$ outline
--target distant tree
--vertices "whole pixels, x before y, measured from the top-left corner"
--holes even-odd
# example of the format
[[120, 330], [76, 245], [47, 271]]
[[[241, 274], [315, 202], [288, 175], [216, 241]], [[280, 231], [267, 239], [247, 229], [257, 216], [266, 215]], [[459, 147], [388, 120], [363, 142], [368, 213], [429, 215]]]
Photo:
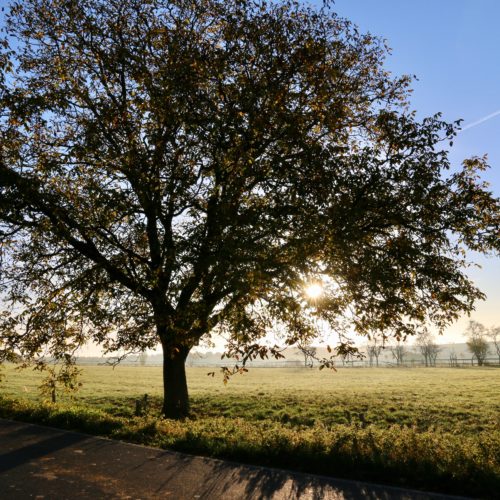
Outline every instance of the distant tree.
[[144, 351], [143, 351], [139, 354], [138, 359], [138, 361], [140, 366], [145, 366], [147, 363], [148, 356], [146, 352]]
[[458, 366], [458, 361], [456, 352], [455, 352], [453, 348], [450, 352], [449, 357], [449, 362], [451, 367], [455, 367]]
[[425, 366], [435, 366], [436, 359], [438, 354], [441, 349], [436, 343], [434, 337], [426, 327], [417, 334], [416, 339], [416, 343], [418, 347], [420, 352], [424, 358]]
[[196, 359], [201, 360], [204, 358], [204, 354], [198, 351], [193, 351], [188, 355], [187, 362], [186, 360], [187, 366], [193, 367], [191, 366], [193, 366]]
[[383, 346], [379, 344], [377, 338], [375, 337], [367, 344], [366, 349], [366, 350], [369, 360], [370, 367], [371, 366], [373, 366], [373, 361], [374, 359], [377, 367], [379, 366], [379, 359], [380, 353], [383, 348]]
[[348, 364], [351, 359], [351, 355], [348, 353], [344, 353], [339, 356], [341, 360], [342, 364], [342, 366], [346, 366], [346, 364]]
[[407, 348], [403, 343], [402, 341], [398, 340], [397, 343], [393, 344], [390, 348], [393, 358], [395, 359], [398, 366], [402, 365], [406, 356], [407, 352]]
[[500, 363], [500, 327], [493, 327], [488, 330], [487, 336], [493, 343], [494, 347], [499, 360], [499, 365]]
[[489, 346], [487, 340], [488, 331], [481, 323], [474, 321], [470, 321], [465, 333], [464, 334], [467, 339], [466, 343], [471, 353], [477, 360], [479, 366], [483, 365], [489, 351]]
[[432, 366], [436, 366], [436, 362], [437, 358], [438, 355], [441, 350], [441, 347], [435, 343], [434, 343], [429, 346], [429, 357], [431, 365]]
[[297, 347], [299, 351], [304, 357], [304, 366], [312, 368], [314, 364], [314, 360], [316, 359], [317, 348], [312, 346], [307, 343], [298, 343]]
[[[408, 105], [409, 77], [394, 78], [383, 66], [388, 50], [382, 40], [359, 30], [327, 8], [318, 9], [290, 0], [26, 0], [10, 4], [0, 46], [0, 289], [5, 315], [0, 314], [0, 334], [6, 342], [5, 349], [36, 359], [45, 349], [62, 354], [89, 341], [101, 344], [106, 352], [138, 351], [161, 344], [164, 356], [164, 415], [182, 419], [190, 410], [184, 361], [192, 348], [215, 332], [227, 333], [229, 359], [249, 360], [281, 353], [263, 341], [276, 323], [286, 324], [285, 346], [313, 336], [316, 318], [332, 323], [346, 317], [360, 334], [391, 329], [399, 336], [414, 334], [419, 322], [433, 321], [441, 330], [483, 296], [466, 274], [463, 250], [498, 251], [499, 203], [477, 177], [487, 163], [478, 157], [465, 160], [462, 168], [451, 171], [446, 149], [459, 125], [444, 123], [438, 115], [418, 121]], [[320, 300], [308, 300], [303, 286], [311, 281], [326, 283]], [[346, 351], [340, 342], [332, 356]]]

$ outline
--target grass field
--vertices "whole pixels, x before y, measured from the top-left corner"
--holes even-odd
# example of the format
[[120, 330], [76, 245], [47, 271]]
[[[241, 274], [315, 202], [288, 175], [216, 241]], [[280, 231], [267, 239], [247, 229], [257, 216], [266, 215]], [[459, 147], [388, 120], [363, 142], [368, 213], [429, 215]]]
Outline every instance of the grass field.
[[[83, 386], [76, 398], [53, 405], [41, 402], [38, 387], [41, 382], [39, 374], [6, 366], [2, 383], [1, 416], [42, 422], [147, 444], [224, 458], [319, 473], [484, 497], [494, 497], [500, 488], [500, 370], [492, 368], [458, 369], [435, 368], [419, 369], [341, 369], [337, 372], [302, 369], [251, 369], [248, 374], [233, 377], [225, 387], [219, 376], [207, 377], [208, 368], [189, 368], [188, 373], [193, 415], [182, 423], [159, 419], [162, 370], [158, 367], [84, 367], [82, 377]], [[135, 400], [147, 392], [152, 402], [146, 417], [134, 417]]]

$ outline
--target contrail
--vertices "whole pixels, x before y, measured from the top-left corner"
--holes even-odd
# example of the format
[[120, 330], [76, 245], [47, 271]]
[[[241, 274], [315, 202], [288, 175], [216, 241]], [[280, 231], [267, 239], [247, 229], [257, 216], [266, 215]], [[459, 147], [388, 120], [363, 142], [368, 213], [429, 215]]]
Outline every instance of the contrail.
[[476, 126], [490, 119], [499, 115], [500, 115], [500, 110], [498, 110], [494, 112], [462, 128], [461, 131], [462, 132], [466, 130]]

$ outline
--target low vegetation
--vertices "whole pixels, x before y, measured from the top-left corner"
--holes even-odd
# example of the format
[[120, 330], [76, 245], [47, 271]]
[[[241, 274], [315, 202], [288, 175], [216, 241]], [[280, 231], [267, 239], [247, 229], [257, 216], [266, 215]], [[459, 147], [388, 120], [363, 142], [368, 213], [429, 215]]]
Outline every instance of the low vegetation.
[[[47, 401], [40, 404], [40, 374], [27, 371], [17, 372], [12, 365], [6, 367], [0, 402], [0, 416], [43, 423], [145, 444], [212, 456], [315, 473], [388, 483], [425, 489], [483, 497], [493, 497], [500, 487], [500, 370], [488, 368], [462, 369], [429, 368], [425, 369], [340, 369], [337, 373], [306, 369], [253, 369], [246, 375], [233, 377], [225, 387], [219, 377], [208, 377], [206, 368], [189, 368], [188, 374], [192, 398], [192, 412], [190, 418], [180, 421], [160, 419], [162, 387], [160, 367], [116, 367], [117, 376], [109, 377], [110, 367], [83, 367], [81, 391], [72, 399], [63, 396], [57, 406]], [[144, 415], [136, 416], [136, 404], [147, 392], [149, 404]]]

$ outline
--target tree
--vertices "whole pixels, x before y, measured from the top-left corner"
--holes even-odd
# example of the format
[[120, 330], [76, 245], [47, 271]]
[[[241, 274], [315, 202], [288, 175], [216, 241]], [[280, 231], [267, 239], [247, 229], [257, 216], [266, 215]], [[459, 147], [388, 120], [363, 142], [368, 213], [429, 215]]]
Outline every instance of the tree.
[[375, 359], [376, 366], [378, 367], [379, 365], [379, 357], [380, 353], [383, 348], [383, 346], [378, 344], [378, 342], [377, 338], [373, 338], [371, 342], [372, 343], [367, 344], [366, 348], [367, 354], [369, 358], [369, 362], [370, 366], [373, 366], [373, 360]]
[[404, 363], [404, 359], [407, 353], [407, 348], [398, 338], [397, 343], [391, 346], [391, 352], [394, 359], [395, 359], [398, 366], [402, 365]]
[[432, 366], [436, 366], [436, 360], [438, 355], [441, 350], [441, 347], [435, 343], [434, 342], [429, 345], [429, 357], [430, 365]]
[[139, 354], [139, 355], [137, 360], [140, 366], [144, 367], [147, 363], [147, 360], [148, 356], [147, 352], [143, 351]]
[[479, 366], [483, 365], [489, 351], [488, 341], [486, 340], [487, 330], [481, 323], [474, 321], [470, 321], [465, 333], [464, 334], [467, 338], [466, 345], [467, 343], [468, 348], [472, 354], [477, 360]]
[[457, 355], [454, 349], [453, 349], [450, 351], [449, 358], [450, 367], [456, 367], [458, 366], [458, 362]]
[[304, 357], [304, 366], [313, 368], [314, 360], [318, 358], [316, 358], [317, 349], [309, 344], [307, 343], [299, 343], [297, 346], [298, 350], [301, 352]]
[[495, 350], [499, 360], [499, 365], [500, 363], [500, 327], [491, 327], [488, 332], [488, 336], [491, 340], [492, 341], [495, 348]]
[[55, 404], [57, 401], [57, 394], [61, 392], [71, 394], [78, 391], [82, 384], [78, 379], [81, 374], [81, 370], [76, 367], [74, 358], [68, 355], [66, 361], [61, 363], [62, 360], [54, 360], [53, 364], [48, 366], [44, 363], [37, 364], [36, 368], [47, 372], [47, 376], [43, 380], [39, 388], [42, 394], [50, 398], [51, 402]]
[[[484, 296], [465, 275], [464, 249], [498, 251], [499, 203], [477, 177], [487, 162], [479, 157], [465, 160], [462, 169], [451, 173], [445, 144], [455, 136], [458, 124], [444, 123], [438, 115], [418, 121], [408, 106], [409, 77], [393, 78], [382, 66], [388, 50], [381, 39], [362, 33], [327, 7], [317, 10], [287, 0], [272, 2], [241, 0], [30, 0], [14, 3], [6, 17], [6, 35], [0, 53], [0, 205], [1, 291], [5, 306], [0, 329], [7, 350], [34, 359], [45, 349], [60, 356], [87, 341], [99, 343], [106, 352], [143, 350], [161, 344], [164, 355], [164, 415], [180, 419], [190, 410], [184, 364], [189, 351], [204, 339], [219, 332], [228, 335], [227, 355], [243, 363], [258, 356], [280, 355], [280, 349], [261, 341], [277, 324], [283, 332], [281, 342], [290, 346], [314, 336], [318, 319], [334, 326], [338, 318], [346, 318], [360, 334], [391, 329], [398, 335], [412, 335], [426, 319], [442, 329]], [[324, 282], [322, 298], [312, 301], [304, 293], [305, 283]], [[351, 348], [341, 341], [331, 356], [345, 354]]]
[[417, 334], [416, 339], [416, 343], [419, 348], [420, 352], [424, 358], [425, 366], [435, 366], [435, 362], [438, 354], [441, 349], [435, 342], [434, 338], [427, 328], [425, 328]]

